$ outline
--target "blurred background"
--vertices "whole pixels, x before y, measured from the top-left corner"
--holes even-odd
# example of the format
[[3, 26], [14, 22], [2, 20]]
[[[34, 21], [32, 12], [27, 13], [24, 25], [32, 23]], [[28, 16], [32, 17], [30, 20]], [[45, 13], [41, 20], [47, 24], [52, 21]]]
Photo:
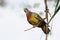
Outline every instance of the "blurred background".
[[[33, 26], [31, 25], [27, 22], [26, 16], [23, 10], [25, 9], [23, 8], [27, 8], [25, 7], [30, 8], [28, 9], [32, 11], [33, 12], [37, 12], [43, 19], [45, 16], [45, 11], [44, 13], [45, 7], [44, 0], [0, 0], [0, 40], [45, 40], [45, 35], [41, 29], [39, 28], [35, 28], [25, 32], [24, 30], [28, 29], [29, 28]], [[51, 22], [50, 24], [51, 34], [49, 34], [48, 39], [49, 40], [60, 40], [60, 17], [59, 19], [60, 15], [60, 10]], [[48, 0], [48, 7], [51, 14], [52, 16], [54, 12], [54, 10], [56, 3], [57, 0]], [[52, 26], [52, 30], [51, 28]], [[59, 4], [60, 6], [60, 3]]]

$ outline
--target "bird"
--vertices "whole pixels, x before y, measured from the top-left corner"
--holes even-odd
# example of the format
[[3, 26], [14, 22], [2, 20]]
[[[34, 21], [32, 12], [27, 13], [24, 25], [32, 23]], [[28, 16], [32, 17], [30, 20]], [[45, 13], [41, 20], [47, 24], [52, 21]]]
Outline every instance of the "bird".
[[26, 31], [36, 27], [41, 28], [44, 33], [45, 34], [49, 34], [50, 30], [48, 27], [47, 23], [43, 20], [45, 19], [41, 19], [43, 18], [35, 12], [30, 11], [28, 8], [24, 8], [24, 12], [25, 12], [28, 23], [32, 25], [32, 28], [25, 30]]

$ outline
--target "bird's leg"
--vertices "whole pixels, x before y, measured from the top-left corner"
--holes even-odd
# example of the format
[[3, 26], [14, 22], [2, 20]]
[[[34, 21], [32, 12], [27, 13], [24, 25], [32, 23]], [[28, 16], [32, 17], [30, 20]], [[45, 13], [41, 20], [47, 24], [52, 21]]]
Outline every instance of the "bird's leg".
[[31, 29], [36, 27], [37, 26], [33, 25], [34, 26], [24, 31], [32, 30]]

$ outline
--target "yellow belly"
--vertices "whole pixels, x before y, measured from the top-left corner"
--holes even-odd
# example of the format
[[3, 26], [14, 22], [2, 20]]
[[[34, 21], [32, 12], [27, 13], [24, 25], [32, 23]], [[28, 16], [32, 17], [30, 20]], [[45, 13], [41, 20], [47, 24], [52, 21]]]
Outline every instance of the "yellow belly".
[[34, 16], [30, 16], [29, 18], [29, 22], [36, 25], [39, 23], [39, 19], [38, 21]]

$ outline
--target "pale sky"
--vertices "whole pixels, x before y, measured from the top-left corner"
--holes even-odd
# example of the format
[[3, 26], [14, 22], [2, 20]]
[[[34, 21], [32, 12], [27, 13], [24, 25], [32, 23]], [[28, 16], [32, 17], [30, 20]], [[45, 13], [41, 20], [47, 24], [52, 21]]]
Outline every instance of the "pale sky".
[[[40, 28], [35, 28], [25, 32], [24, 30], [27, 29], [33, 26], [31, 25], [27, 22], [26, 16], [23, 10], [25, 7], [28, 7], [31, 11], [37, 12], [39, 14], [40, 11], [42, 11], [44, 14], [45, 6], [44, 6], [44, 0], [6, 0], [7, 3], [5, 7], [0, 7], [0, 40], [45, 40], [45, 35], [43, 32]], [[57, 14], [51, 23], [50, 26], [53, 24], [52, 28], [51, 35], [49, 33], [48, 40], [60, 40], [60, 11]], [[53, 14], [53, 11], [54, 11], [54, 2], [50, 2], [48, 4], [51, 15]], [[38, 8], [36, 7], [35, 9], [33, 6], [35, 3], [40, 3], [39, 5], [40, 5]], [[29, 4], [31, 7], [28, 7]], [[42, 17], [43, 19], [45, 16]], [[41, 36], [42, 35], [42, 37]], [[51, 27], [50, 27], [51, 28]]]

